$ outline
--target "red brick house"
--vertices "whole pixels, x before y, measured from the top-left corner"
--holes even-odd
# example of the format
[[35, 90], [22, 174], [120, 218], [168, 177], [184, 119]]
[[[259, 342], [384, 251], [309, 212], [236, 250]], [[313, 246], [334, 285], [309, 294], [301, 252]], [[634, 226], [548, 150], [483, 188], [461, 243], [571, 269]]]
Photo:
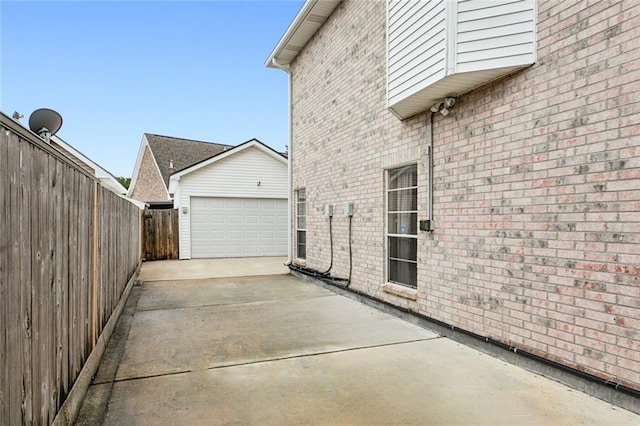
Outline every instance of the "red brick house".
[[633, 398], [640, 395], [640, 43], [640, 3], [629, 1], [497, 1], [485, 2], [428, 0], [422, 1], [306, 1], [266, 63], [289, 73], [291, 135], [289, 146], [292, 209], [290, 258], [293, 270], [348, 284], [354, 291], [455, 329], [551, 363], [622, 391]]

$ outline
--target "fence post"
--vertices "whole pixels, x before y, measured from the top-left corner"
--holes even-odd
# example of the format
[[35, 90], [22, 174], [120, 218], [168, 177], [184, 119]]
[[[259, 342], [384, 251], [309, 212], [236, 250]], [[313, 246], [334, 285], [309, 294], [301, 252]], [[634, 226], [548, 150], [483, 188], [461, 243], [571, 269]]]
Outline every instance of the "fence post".
[[94, 348], [97, 341], [96, 333], [97, 327], [97, 264], [98, 230], [98, 195], [99, 185], [97, 180], [94, 181], [93, 200], [93, 236], [92, 259], [92, 291], [91, 298], [92, 304], [91, 308], [92, 312], [91, 319], [91, 347]]

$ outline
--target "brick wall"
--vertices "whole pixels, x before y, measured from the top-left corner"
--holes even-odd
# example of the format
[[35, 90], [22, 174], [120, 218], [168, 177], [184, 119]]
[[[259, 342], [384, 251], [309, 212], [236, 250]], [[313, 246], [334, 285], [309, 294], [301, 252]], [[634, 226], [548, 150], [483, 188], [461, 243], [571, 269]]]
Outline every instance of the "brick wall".
[[348, 219], [342, 214], [342, 202], [354, 201], [353, 234], [353, 287], [390, 302], [640, 390], [640, 59], [640, 3], [628, 1], [538, 1], [538, 62], [530, 68], [460, 97], [449, 117], [434, 116], [434, 232], [418, 234], [418, 291], [401, 291], [385, 285], [384, 181], [387, 168], [413, 162], [419, 165], [419, 220], [427, 217], [426, 147], [429, 136], [429, 118], [426, 113], [402, 122], [386, 110], [385, 1], [344, 1], [292, 64], [292, 160], [294, 189], [306, 187], [308, 200], [307, 266], [321, 270], [329, 266], [328, 220], [322, 213], [325, 202], [337, 205], [334, 221], [334, 276], [349, 275]]
[[167, 194], [162, 178], [155, 163], [149, 147], [145, 145], [143, 156], [135, 185], [130, 198], [145, 202], [156, 201], [169, 201], [170, 199]]

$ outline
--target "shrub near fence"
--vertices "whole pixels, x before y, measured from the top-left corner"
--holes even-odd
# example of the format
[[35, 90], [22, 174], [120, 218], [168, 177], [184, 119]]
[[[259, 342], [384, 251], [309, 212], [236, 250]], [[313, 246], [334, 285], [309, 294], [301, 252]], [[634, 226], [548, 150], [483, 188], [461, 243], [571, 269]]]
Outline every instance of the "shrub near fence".
[[95, 179], [3, 113], [0, 117], [0, 424], [50, 424], [60, 408], [140, 261], [140, 236], [141, 210], [132, 203], [100, 185]]

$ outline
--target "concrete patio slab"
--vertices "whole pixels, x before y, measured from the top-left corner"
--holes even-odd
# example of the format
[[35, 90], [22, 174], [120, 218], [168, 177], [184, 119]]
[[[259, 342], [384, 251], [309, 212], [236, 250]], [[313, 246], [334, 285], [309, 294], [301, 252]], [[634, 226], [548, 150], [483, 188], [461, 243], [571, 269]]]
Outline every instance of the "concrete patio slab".
[[235, 424], [258, 425], [308, 424], [331, 425], [376, 425], [383, 424], [406, 425], [631, 425], [638, 424], [638, 417], [580, 393], [572, 391], [564, 386], [445, 339], [437, 339], [273, 361], [255, 363], [188, 373], [119, 382], [115, 384], [105, 425], [135, 424], [142, 425], [175, 424]]
[[[141, 281], [134, 289], [87, 396], [77, 424], [95, 425], [256, 424], [449, 424], [640, 425], [640, 416], [495, 358], [290, 275], [269, 275], [264, 276]], [[148, 263], [146, 277], [159, 277], [166, 264]], [[165, 276], [180, 277], [180, 271], [170, 271]]]
[[271, 275], [262, 277], [258, 280], [253, 277], [232, 277], [214, 280], [210, 279], [181, 280], [146, 282], [141, 288], [145, 296], [139, 300], [137, 306], [137, 311], [144, 311], [209, 306], [235, 305], [245, 303], [303, 299], [329, 295], [314, 286], [301, 286], [298, 279], [290, 275]]
[[145, 282], [169, 280], [188, 280], [193, 279], [269, 275], [288, 274], [289, 270], [284, 265], [287, 257], [256, 257], [254, 258], [233, 258], [178, 260], [169, 260], [149, 262], [144, 262], [141, 266], [139, 279]]
[[[198, 286], [178, 287], [193, 294], [210, 294], [215, 288], [221, 292], [219, 297], [211, 297], [208, 304], [195, 307], [143, 310], [145, 293], [157, 291], [158, 285], [154, 283], [150, 289], [143, 286], [137, 312], [132, 322], [128, 340], [116, 379], [120, 380], [262, 361], [412, 341], [437, 338], [435, 334], [315, 286], [302, 286], [297, 278], [287, 275], [274, 280], [269, 278], [236, 280], [239, 293], [232, 297], [234, 291], [225, 280], [198, 281]], [[264, 291], [268, 296], [265, 301], [256, 301]], [[170, 344], [157, 336], [172, 336]], [[162, 287], [179, 286], [179, 283], [163, 283]], [[282, 297], [276, 299], [274, 293], [279, 290]]]

